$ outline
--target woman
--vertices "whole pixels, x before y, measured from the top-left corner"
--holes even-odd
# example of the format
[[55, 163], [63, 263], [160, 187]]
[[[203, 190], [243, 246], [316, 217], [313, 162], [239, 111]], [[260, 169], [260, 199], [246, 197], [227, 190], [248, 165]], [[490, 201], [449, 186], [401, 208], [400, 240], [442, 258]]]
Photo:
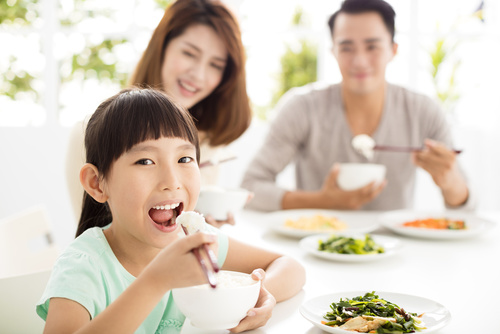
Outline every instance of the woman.
[[[201, 154], [201, 165], [211, 160], [227, 158], [229, 153], [223, 148], [241, 136], [251, 123], [251, 111], [246, 88], [244, 48], [241, 39], [241, 34], [236, 18], [222, 2], [217, 0], [179, 0], [172, 3], [166, 10], [138, 64], [130, 80], [130, 85], [162, 89], [178, 103], [187, 108], [195, 120], [199, 135]], [[75, 151], [76, 144], [70, 144], [70, 153], [68, 157], [68, 181], [73, 199], [76, 217], [80, 215], [83, 190], [79, 187], [77, 172], [83, 163], [80, 150]], [[214, 166], [201, 168], [202, 185], [216, 184], [217, 180], [218, 168]], [[81, 147], [83, 141], [82, 124], [76, 127], [77, 135], [73, 134], [71, 140]], [[217, 227], [225, 223], [234, 224], [234, 218], [229, 213], [227, 221], [217, 222], [208, 216], [206, 220]], [[75, 165], [75, 161], [82, 162]]]
[[[191, 112], [196, 121], [201, 145], [201, 164], [215, 158], [215, 154], [221, 154], [220, 148], [237, 139], [249, 126], [251, 119], [251, 112], [246, 87], [244, 63], [245, 59], [240, 30], [235, 17], [221, 1], [207, 0], [178, 0], [168, 7], [161, 21], [154, 32], [150, 41], [130, 80], [131, 85], [149, 86], [163, 90]], [[217, 177], [217, 168], [205, 166], [202, 170], [202, 184], [215, 184]]]

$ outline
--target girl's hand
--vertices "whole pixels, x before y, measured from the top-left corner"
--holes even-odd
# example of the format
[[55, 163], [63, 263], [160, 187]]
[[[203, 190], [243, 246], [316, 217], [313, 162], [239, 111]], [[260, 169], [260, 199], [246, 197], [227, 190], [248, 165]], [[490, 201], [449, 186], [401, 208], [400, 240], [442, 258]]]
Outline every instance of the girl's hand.
[[261, 269], [257, 269], [252, 272], [252, 278], [261, 281], [261, 285], [259, 297], [255, 307], [251, 309], [247, 312], [247, 316], [241, 320], [237, 327], [231, 329], [230, 332], [237, 333], [257, 328], [265, 325], [270, 318], [272, 314], [273, 309], [276, 304], [276, 300], [273, 295], [269, 293], [262, 283], [265, 276], [265, 271]]
[[217, 236], [213, 234], [203, 233], [196, 233], [191, 235], [178, 239], [163, 249], [146, 268], [143, 273], [151, 278], [152, 281], [160, 285], [166, 291], [172, 289], [202, 284], [206, 283], [206, 278], [201, 268], [200, 264], [193, 253], [192, 250], [205, 244], [212, 244], [208, 246], [213, 248], [217, 240]]

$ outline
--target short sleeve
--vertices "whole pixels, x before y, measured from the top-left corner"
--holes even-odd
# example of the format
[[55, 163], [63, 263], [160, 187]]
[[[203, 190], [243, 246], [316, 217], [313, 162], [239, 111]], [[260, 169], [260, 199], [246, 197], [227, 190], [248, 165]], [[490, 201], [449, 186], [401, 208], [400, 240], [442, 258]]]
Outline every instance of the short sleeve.
[[39, 302], [36, 307], [37, 314], [44, 320], [46, 319], [51, 298], [64, 298], [72, 300], [80, 304], [86, 308], [92, 318], [106, 307], [106, 298], [107, 294], [104, 288], [103, 279], [98, 268], [87, 254], [66, 253], [59, 258], [54, 266], [52, 273], [47, 286]]

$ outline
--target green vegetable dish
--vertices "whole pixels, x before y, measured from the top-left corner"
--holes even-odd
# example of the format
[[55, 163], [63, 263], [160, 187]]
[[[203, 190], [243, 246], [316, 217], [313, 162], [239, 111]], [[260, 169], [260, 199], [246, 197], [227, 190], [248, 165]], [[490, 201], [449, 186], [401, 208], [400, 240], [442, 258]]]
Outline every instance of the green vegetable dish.
[[366, 234], [364, 239], [357, 239], [350, 237], [332, 235], [325, 241], [319, 240], [318, 250], [332, 253], [347, 254], [356, 254], [360, 255], [375, 254], [384, 253], [385, 251], [383, 247], [375, 243], [375, 242], [369, 234]]
[[407, 312], [402, 308], [395, 304], [381, 298], [374, 291], [363, 296], [358, 296], [351, 299], [345, 298], [341, 298], [339, 302], [334, 302], [330, 305], [331, 311], [326, 313], [324, 317], [327, 321], [321, 322], [325, 325], [355, 332], [368, 333], [413, 333], [425, 329], [424, 324], [420, 318], [416, 313]]

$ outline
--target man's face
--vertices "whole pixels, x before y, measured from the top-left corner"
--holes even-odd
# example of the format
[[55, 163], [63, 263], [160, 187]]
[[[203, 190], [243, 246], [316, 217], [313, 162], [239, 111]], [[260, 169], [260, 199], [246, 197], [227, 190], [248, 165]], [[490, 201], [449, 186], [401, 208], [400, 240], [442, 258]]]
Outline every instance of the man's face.
[[351, 93], [363, 95], [373, 92], [380, 88], [385, 82], [385, 72], [387, 64], [392, 60], [397, 50], [397, 44], [392, 42], [391, 34], [386, 27], [381, 16], [375, 12], [365, 12], [367, 13], [351, 14], [341, 13], [337, 16], [334, 28], [332, 52], [337, 60], [343, 78], [342, 87]]

